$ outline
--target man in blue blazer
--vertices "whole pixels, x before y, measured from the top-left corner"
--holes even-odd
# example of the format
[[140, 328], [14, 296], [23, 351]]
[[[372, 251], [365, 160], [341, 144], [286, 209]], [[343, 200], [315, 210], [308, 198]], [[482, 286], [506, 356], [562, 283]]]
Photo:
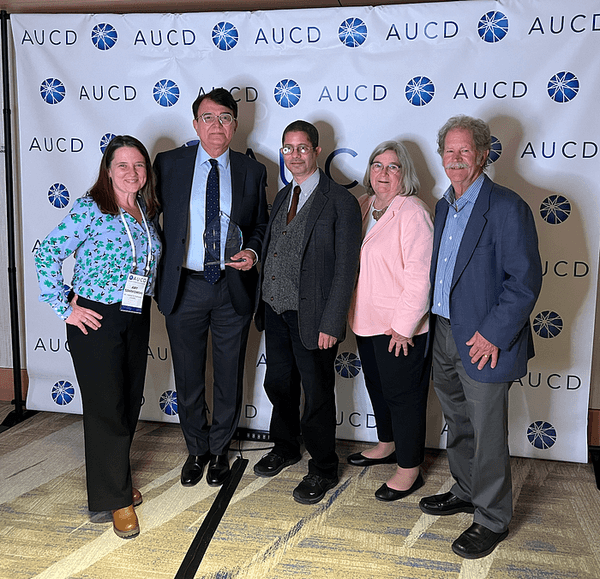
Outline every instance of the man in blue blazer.
[[[361, 214], [357, 198], [318, 169], [317, 160], [320, 151], [317, 128], [305, 121], [298, 120], [287, 126], [283, 133], [281, 153], [294, 180], [277, 193], [264, 240], [255, 322], [258, 329], [265, 331], [267, 365], [264, 388], [273, 406], [269, 431], [275, 447], [254, 466], [255, 474], [265, 477], [276, 476], [284, 468], [300, 461], [300, 433], [310, 457], [308, 474], [293, 491], [294, 500], [303, 504], [314, 504], [322, 500], [326, 492], [338, 484], [338, 457], [335, 450], [336, 419], [334, 366], [338, 345], [345, 337], [347, 314], [355, 283], [361, 240]], [[301, 385], [304, 392], [304, 409], [301, 417]]]
[[528, 360], [535, 355], [529, 318], [541, 290], [542, 274], [536, 229], [531, 209], [515, 192], [494, 183], [483, 173], [491, 145], [489, 126], [479, 119], [459, 115], [450, 119], [438, 133], [438, 150], [451, 185], [436, 206], [433, 259], [431, 264], [433, 351], [433, 380], [447, 423], [447, 449], [449, 464], [455, 483], [449, 492], [424, 498], [419, 502], [423, 512], [434, 515], [449, 515], [460, 512], [474, 513], [473, 524], [453, 542], [453, 551], [462, 557], [474, 559], [488, 555], [508, 534], [508, 526], [512, 516], [512, 490], [508, 436], [508, 393], [512, 382], [526, 374]]
[[[178, 402], [178, 412], [189, 455], [182, 469], [181, 482], [184, 486], [194, 486], [201, 478], [208, 462], [207, 483], [214, 486], [222, 484], [230, 473], [227, 453], [230, 441], [237, 427], [242, 402], [242, 382], [247, 338], [253, 312], [258, 274], [255, 265], [260, 254], [268, 216], [266, 197], [266, 168], [248, 156], [228, 149], [237, 126], [237, 103], [227, 90], [220, 88], [199, 96], [193, 104], [194, 126], [200, 140], [199, 145], [179, 148], [158, 154], [154, 164], [157, 180], [157, 191], [163, 218], [163, 254], [158, 273], [156, 296], [159, 309], [165, 316], [171, 347]], [[204, 233], [216, 215], [226, 214], [242, 231], [243, 249], [232, 256], [234, 262], [225, 264], [224, 243], [220, 243], [220, 259], [211, 256], [204, 246]], [[212, 336], [213, 364], [213, 400], [212, 425], [208, 424], [205, 406], [205, 379], [208, 330]]]

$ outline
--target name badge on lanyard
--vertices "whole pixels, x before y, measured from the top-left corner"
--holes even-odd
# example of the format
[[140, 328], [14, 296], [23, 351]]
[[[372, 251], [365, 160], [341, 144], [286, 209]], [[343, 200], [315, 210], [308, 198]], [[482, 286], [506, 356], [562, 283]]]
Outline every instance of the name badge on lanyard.
[[121, 208], [119, 208], [121, 220], [126, 230], [132, 248], [133, 260], [133, 268], [132, 272], [128, 274], [122, 297], [120, 310], [124, 312], [142, 314], [143, 302], [149, 278], [150, 265], [152, 250], [152, 240], [149, 228], [144, 214], [138, 204], [147, 233], [148, 243], [148, 251], [144, 275], [139, 275], [134, 272], [137, 265], [137, 259], [135, 245], [128, 225]]

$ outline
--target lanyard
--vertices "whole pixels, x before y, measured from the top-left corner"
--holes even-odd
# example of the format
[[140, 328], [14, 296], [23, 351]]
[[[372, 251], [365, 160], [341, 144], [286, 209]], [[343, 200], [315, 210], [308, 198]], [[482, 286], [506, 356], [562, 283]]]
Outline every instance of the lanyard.
[[[152, 237], [144, 213], [136, 199], [136, 202], [140, 211], [147, 234], [148, 242], [148, 250], [145, 269], [144, 270], [144, 275], [148, 276], [150, 271], [150, 267], [152, 251]], [[124, 213], [121, 207], [119, 207], [120, 217], [125, 228], [131, 245], [133, 257], [133, 263], [134, 273], [137, 268], [137, 260], [135, 244], [129, 227], [125, 218], [124, 217]]]

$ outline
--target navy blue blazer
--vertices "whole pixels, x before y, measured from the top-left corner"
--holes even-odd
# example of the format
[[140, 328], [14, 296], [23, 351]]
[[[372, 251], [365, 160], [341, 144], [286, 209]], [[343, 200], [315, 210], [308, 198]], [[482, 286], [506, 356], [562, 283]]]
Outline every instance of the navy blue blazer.
[[[515, 192], [494, 183], [486, 176], [463, 236], [456, 261], [450, 293], [450, 317], [453, 335], [465, 369], [470, 377], [484, 383], [509, 382], [523, 377], [527, 371], [527, 361], [535, 355], [529, 317], [536, 303], [542, 285], [542, 273], [537, 234], [532, 213], [526, 202]], [[489, 361], [481, 371], [470, 360], [468, 342], [476, 331], [500, 349], [496, 369], [491, 369]], [[434, 287], [440, 241], [449, 207], [445, 198], [436, 204], [434, 227], [434, 246], [430, 274], [431, 283]]]
[[[170, 314], [175, 307], [179, 292], [189, 221], [189, 208], [195, 161], [198, 145], [189, 147], [185, 146], [157, 154], [153, 167], [157, 178], [157, 193], [163, 218], [162, 227], [163, 252], [158, 271], [156, 290], [156, 298], [159, 310], [165, 315]], [[264, 234], [268, 220], [268, 213], [266, 197], [266, 168], [262, 164], [246, 155], [230, 150], [230, 163], [232, 183], [232, 201], [231, 218], [242, 230], [244, 248], [253, 249], [260, 256]], [[227, 266], [225, 271], [232, 304], [236, 312], [241, 315], [253, 313], [258, 274], [255, 266], [250, 271], [239, 271]]]

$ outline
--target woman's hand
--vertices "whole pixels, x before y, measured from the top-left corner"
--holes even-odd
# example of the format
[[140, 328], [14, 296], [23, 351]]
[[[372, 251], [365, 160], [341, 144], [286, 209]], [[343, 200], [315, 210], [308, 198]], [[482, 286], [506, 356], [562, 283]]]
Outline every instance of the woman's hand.
[[99, 320], [101, 320], [103, 316], [90, 309], [79, 306], [77, 304], [78, 295], [75, 295], [71, 301], [70, 304], [73, 309], [72, 312], [66, 320], [67, 325], [68, 324], [77, 326], [86, 336], [88, 333], [86, 326], [96, 331], [101, 325]]
[[390, 329], [385, 332], [385, 335], [391, 335], [390, 343], [388, 349], [389, 353], [395, 350], [395, 356], [398, 357], [401, 350], [406, 357], [408, 354], [408, 346], [414, 346], [412, 338], [408, 338], [401, 335], [393, 330], [394, 329]]

